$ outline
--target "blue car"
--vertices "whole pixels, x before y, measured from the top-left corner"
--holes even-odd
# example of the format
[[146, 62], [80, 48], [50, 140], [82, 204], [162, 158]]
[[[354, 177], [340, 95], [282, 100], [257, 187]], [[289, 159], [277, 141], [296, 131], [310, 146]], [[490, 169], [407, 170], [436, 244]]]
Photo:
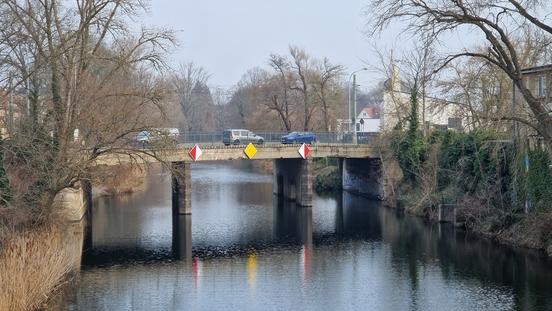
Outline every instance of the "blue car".
[[292, 132], [288, 134], [281, 137], [281, 143], [284, 144], [298, 144], [302, 143], [311, 144], [315, 142], [316, 142], [316, 136], [314, 133], [308, 132]]

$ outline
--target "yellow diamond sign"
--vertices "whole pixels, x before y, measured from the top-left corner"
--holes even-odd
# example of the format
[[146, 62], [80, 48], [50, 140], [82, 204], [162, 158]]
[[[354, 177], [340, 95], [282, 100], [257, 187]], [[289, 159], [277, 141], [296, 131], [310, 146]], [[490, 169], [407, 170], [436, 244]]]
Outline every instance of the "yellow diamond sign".
[[251, 159], [256, 155], [257, 151], [256, 147], [251, 143], [250, 142], [244, 150], [244, 152], [249, 159]]

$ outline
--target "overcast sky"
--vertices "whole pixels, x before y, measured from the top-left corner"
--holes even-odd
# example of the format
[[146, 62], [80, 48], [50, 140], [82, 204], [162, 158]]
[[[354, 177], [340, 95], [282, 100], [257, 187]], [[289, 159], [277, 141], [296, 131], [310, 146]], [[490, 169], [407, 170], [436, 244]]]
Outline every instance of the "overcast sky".
[[[266, 66], [268, 57], [272, 53], [287, 53], [288, 45], [296, 45], [303, 48], [310, 54], [318, 58], [327, 57], [332, 61], [346, 66], [348, 73], [366, 66], [362, 60], [374, 61], [371, 51], [371, 41], [364, 35], [365, 25], [365, 18], [362, 13], [368, 0], [195, 0], [151, 0], [151, 11], [145, 21], [147, 25], [166, 26], [178, 31], [180, 45], [172, 57], [172, 63], [191, 61], [203, 66], [211, 73], [210, 85], [228, 87], [235, 84], [247, 70], [256, 66]], [[359, 84], [365, 87], [374, 82], [376, 73], [362, 73], [358, 75]]]

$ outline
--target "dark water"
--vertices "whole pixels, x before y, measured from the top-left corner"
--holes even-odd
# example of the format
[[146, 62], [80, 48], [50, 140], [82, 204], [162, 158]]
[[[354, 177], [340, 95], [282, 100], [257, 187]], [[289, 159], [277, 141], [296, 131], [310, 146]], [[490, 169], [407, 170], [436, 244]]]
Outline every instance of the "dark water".
[[469, 235], [450, 227], [433, 224], [383, 208], [377, 203], [346, 194], [329, 198], [316, 197], [312, 208], [299, 208], [287, 203], [278, 202], [272, 195], [271, 176], [257, 173], [241, 165], [213, 164], [193, 166], [193, 197], [192, 210], [193, 261], [188, 263], [173, 259], [171, 247], [172, 236], [169, 181], [166, 175], [151, 175], [146, 193], [97, 200], [94, 207], [93, 230], [94, 249], [87, 255], [80, 279], [67, 292], [59, 305], [51, 309], [78, 310], [411, 310], [552, 310], [552, 266], [537, 252], [515, 251]]

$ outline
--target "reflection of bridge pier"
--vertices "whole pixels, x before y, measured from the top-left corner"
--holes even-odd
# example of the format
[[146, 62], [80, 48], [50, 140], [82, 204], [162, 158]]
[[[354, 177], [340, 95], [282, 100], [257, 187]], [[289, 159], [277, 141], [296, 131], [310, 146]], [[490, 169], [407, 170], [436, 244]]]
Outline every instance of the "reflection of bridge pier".
[[173, 213], [172, 245], [173, 256], [177, 259], [182, 260], [190, 261], [192, 258], [192, 242], [191, 219], [191, 214], [177, 214]]
[[278, 196], [273, 196], [273, 217], [274, 223], [273, 225], [274, 235], [276, 239], [289, 241], [291, 239], [298, 243], [308, 246], [312, 245], [313, 226], [312, 217], [312, 208], [299, 206], [296, 203], [288, 201]]

